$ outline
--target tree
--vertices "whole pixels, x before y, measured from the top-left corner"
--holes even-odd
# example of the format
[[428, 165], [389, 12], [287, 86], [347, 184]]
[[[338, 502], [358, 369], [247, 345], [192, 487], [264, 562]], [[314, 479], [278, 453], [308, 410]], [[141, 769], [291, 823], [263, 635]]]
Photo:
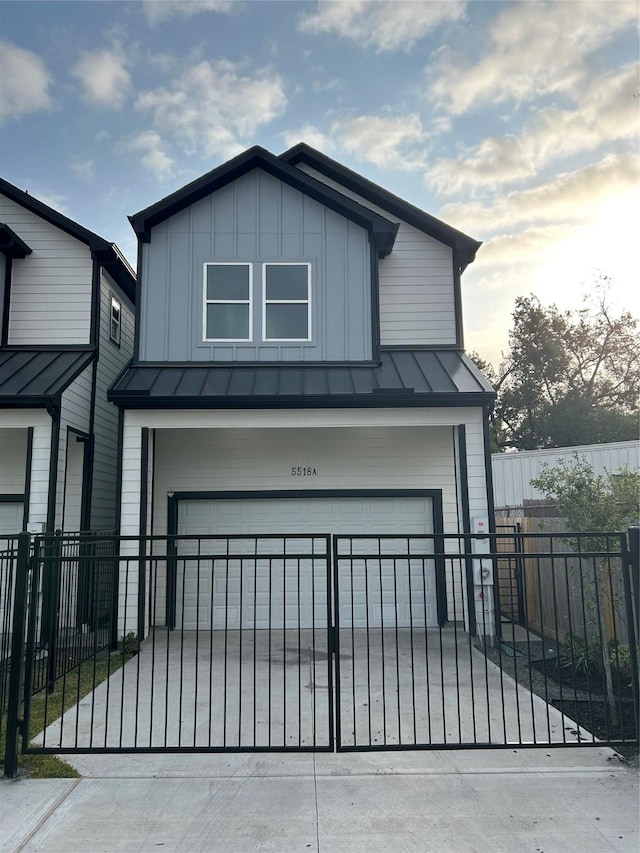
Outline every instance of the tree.
[[[544, 466], [539, 477], [530, 481], [532, 485], [543, 493], [548, 500], [556, 504], [569, 532], [594, 534], [581, 541], [581, 550], [605, 554], [608, 550], [607, 536], [598, 535], [598, 531], [607, 532], [624, 531], [627, 527], [640, 523], [640, 474], [625, 469], [597, 476], [587, 461], [576, 452], [569, 460], [562, 460], [554, 467]], [[613, 588], [611, 574], [616, 569], [609, 557], [593, 557], [594, 583], [585, 585], [581, 572], [581, 590], [592, 631], [601, 641], [591, 645], [591, 655], [597, 659], [604, 676], [612, 722], [617, 722], [617, 712], [613, 689], [612, 654], [607, 643], [606, 607], [617, 608], [617, 602], [612, 600]], [[589, 648], [589, 637], [585, 637], [585, 647]], [[613, 649], [614, 660], [618, 652]]]
[[638, 435], [640, 372], [640, 338], [637, 320], [628, 312], [614, 315], [607, 302], [608, 279], [602, 278], [596, 286], [590, 303], [580, 310], [560, 312], [555, 305], [544, 307], [535, 296], [516, 298], [508, 352], [497, 373], [478, 355], [471, 355], [494, 385], [498, 395], [492, 421], [495, 442], [501, 448], [512, 446], [522, 450], [635, 439]]

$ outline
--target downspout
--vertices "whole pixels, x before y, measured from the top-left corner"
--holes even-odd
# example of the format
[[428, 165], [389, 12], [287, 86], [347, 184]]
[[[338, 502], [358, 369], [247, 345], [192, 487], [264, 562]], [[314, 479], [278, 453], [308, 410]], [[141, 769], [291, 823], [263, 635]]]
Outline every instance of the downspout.
[[100, 350], [99, 344], [100, 338], [100, 280], [101, 266], [95, 254], [92, 252], [92, 294], [90, 342], [94, 349], [94, 356], [92, 372], [89, 421], [89, 440], [85, 455], [83, 475], [83, 489], [80, 524], [81, 530], [90, 530], [93, 494], [95, 443], [95, 424], [97, 389], [97, 373]]

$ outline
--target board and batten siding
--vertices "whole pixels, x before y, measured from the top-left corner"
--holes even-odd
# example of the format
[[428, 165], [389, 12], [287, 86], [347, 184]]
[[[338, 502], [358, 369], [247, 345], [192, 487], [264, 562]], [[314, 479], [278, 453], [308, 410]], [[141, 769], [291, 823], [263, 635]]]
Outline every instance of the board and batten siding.
[[[140, 326], [140, 361], [333, 361], [366, 360], [372, 357], [371, 299], [371, 276], [368, 234], [366, 230], [263, 171], [256, 169], [152, 228], [150, 243], [142, 243]], [[203, 286], [204, 262], [245, 261], [253, 264], [253, 341], [244, 344], [203, 342]], [[312, 341], [299, 344], [262, 341], [262, 263], [270, 261], [307, 262], [311, 264]]]
[[[118, 463], [118, 408], [107, 400], [107, 390], [133, 355], [134, 325], [134, 307], [105, 270], [101, 270], [101, 282], [99, 345], [99, 357], [96, 375], [93, 476], [90, 526], [92, 530], [103, 531], [115, 529], [117, 525], [116, 514], [117, 497], [116, 492]], [[112, 294], [121, 304], [121, 338], [119, 348], [110, 338], [111, 302]]]
[[636, 472], [640, 472], [640, 441], [613, 443], [498, 454], [493, 454], [491, 458], [494, 488], [494, 502], [497, 509], [523, 507], [523, 500], [542, 500], [545, 496], [533, 487], [530, 482], [541, 474], [544, 464], [554, 468], [562, 459], [570, 463], [576, 453], [582, 459], [587, 461], [597, 475], [602, 475], [607, 471], [615, 472], [623, 467]]
[[[298, 489], [303, 499], [306, 489], [442, 489], [444, 531], [458, 533], [462, 528], [459, 514], [454, 456], [454, 425], [465, 422], [471, 515], [487, 515], [482, 414], [480, 409], [461, 409], [256, 411], [126, 411], [124, 428], [121, 533], [137, 535], [140, 521], [141, 427], [153, 429], [155, 473], [149, 506], [153, 506], [153, 534], [166, 532], [167, 491], [245, 490], [249, 492]], [[125, 615], [127, 626], [135, 623], [135, 579], [131, 574]], [[291, 466], [314, 466], [319, 473], [310, 479], [291, 477]], [[460, 612], [461, 581], [457, 562], [455, 591], [448, 587], [449, 605], [456, 599], [456, 612]], [[158, 588], [158, 614], [163, 613], [162, 583]], [[124, 597], [121, 603], [121, 625], [125, 617]], [[452, 553], [456, 543], [447, 545]]]
[[[401, 345], [456, 345], [455, 290], [454, 286], [452, 249], [411, 225], [401, 220], [392, 253], [379, 261], [380, 334], [382, 346]], [[298, 164], [301, 170], [366, 207], [394, 221], [398, 221], [398, 217], [379, 207], [316, 170], [304, 164]]]
[[12, 263], [11, 294], [8, 334], [8, 345], [69, 345], [90, 343], [92, 261], [89, 248], [83, 243], [0, 193], [0, 221], [5, 222], [32, 248], [32, 254], [23, 259], [14, 259]]

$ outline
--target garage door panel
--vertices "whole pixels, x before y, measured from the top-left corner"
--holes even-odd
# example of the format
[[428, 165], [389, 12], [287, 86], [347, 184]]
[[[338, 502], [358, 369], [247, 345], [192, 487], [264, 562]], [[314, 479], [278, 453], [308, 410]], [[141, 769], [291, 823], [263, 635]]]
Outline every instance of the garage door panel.
[[[213, 598], [209, 587], [201, 586], [197, 608], [190, 599], [182, 613], [181, 576], [178, 577], [177, 622], [186, 629], [310, 627], [326, 627], [327, 614], [326, 559], [290, 558], [290, 554], [317, 554], [325, 558], [326, 540], [312, 536], [297, 539], [263, 534], [363, 534], [363, 538], [338, 543], [338, 555], [365, 559], [338, 559], [338, 584], [341, 626], [361, 627], [388, 624], [425, 624], [424, 601], [427, 597], [427, 624], [437, 625], [435, 601], [435, 568], [432, 561], [417, 559], [391, 559], [391, 555], [413, 554], [432, 554], [434, 542], [419, 535], [433, 531], [431, 498], [304, 498], [298, 499], [197, 500], [180, 502], [178, 534], [241, 536], [234, 540], [208, 538], [180, 541], [180, 554], [251, 556], [255, 559], [201, 560], [189, 564], [188, 573], [213, 572]], [[186, 587], [193, 595], [193, 580], [185, 578]], [[385, 534], [397, 534], [390, 541], [376, 538]], [[382, 555], [382, 559], [366, 559], [370, 554]], [[259, 556], [268, 552], [270, 559]]]

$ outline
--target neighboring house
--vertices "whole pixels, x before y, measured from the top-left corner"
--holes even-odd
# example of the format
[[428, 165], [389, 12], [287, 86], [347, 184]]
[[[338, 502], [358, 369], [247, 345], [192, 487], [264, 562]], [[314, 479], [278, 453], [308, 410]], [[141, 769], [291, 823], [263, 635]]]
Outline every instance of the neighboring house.
[[[278, 157], [257, 146], [130, 218], [139, 240], [139, 296], [136, 307], [136, 342], [133, 362], [108, 393], [123, 413], [121, 534], [355, 533], [388, 534], [463, 533], [492, 515], [488, 418], [495, 393], [463, 350], [460, 277], [481, 244], [308, 147], [302, 144]], [[160, 577], [153, 580], [156, 608], [147, 621], [190, 629], [209, 626], [223, 612], [227, 627], [237, 627], [243, 603], [238, 586], [230, 583], [228, 597], [195, 579], [187, 562], [184, 590]], [[447, 596], [463, 596], [461, 560], [455, 563], [458, 575], [428, 589], [427, 624], [446, 621]], [[286, 606], [257, 605], [255, 625], [276, 627]], [[364, 624], [365, 602], [355, 602], [356, 625]], [[300, 589], [301, 610], [311, 612], [308, 589]], [[492, 601], [478, 591], [476, 607], [490, 609]], [[127, 625], [138, 605], [128, 596]], [[380, 613], [370, 612], [371, 625], [379, 624]], [[283, 595], [272, 583], [268, 595]], [[255, 582], [264, 590], [265, 576]]]
[[115, 246], [7, 182], [0, 179], [0, 534], [14, 534], [26, 529], [37, 532], [115, 529], [116, 523], [116, 481], [118, 442], [118, 411], [107, 399], [107, 389], [132, 356], [136, 280], [132, 269]]
[[580, 458], [587, 461], [597, 475], [602, 475], [607, 471], [614, 472], [623, 469], [640, 472], [640, 441], [627, 441], [592, 445], [492, 454], [492, 463], [494, 490], [494, 500], [496, 511], [502, 516], [520, 516], [525, 512], [539, 516], [545, 509], [538, 504], [546, 504], [545, 496], [531, 485], [531, 480], [537, 478], [542, 472], [544, 466], [555, 467], [561, 460], [571, 461], [577, 453]]

